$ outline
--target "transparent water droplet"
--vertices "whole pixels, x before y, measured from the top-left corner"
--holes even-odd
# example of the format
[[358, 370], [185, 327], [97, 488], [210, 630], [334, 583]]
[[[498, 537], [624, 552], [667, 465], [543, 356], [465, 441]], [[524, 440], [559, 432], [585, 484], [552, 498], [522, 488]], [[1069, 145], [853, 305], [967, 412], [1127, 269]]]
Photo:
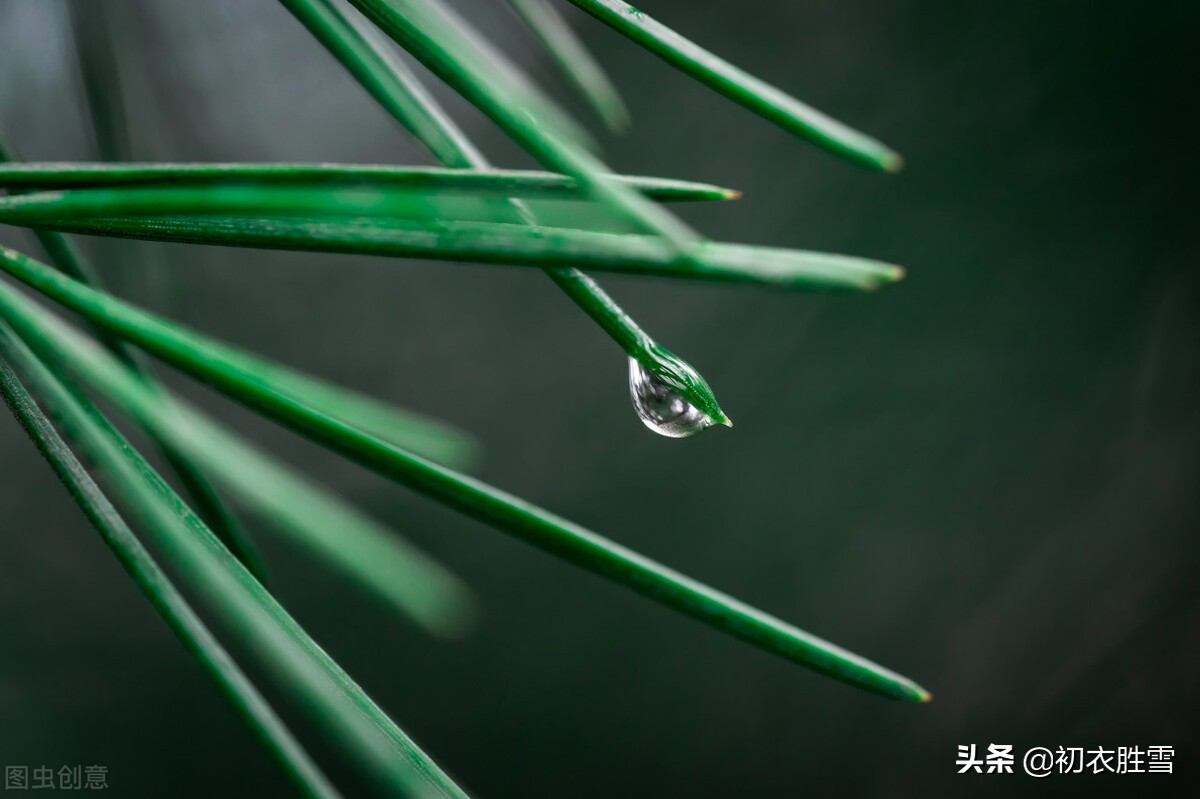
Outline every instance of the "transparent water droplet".
[[651, 430], [661, 435], [674, 438], [681, 438], [693, 435], [714, 424], [714, 420], [687, 400], [674, 388], [657, 376], [650, 372], [636, 359], [629, 358], [629, 378], [631, 401], [640, 419]]

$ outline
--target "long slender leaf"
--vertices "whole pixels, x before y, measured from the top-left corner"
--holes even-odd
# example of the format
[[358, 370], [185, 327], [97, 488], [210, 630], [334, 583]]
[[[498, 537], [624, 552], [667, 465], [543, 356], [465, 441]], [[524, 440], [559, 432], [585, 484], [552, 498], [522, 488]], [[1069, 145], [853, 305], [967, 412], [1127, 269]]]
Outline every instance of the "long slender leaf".
[[509, 4], [543, 44], [562, 72], [610, 129], [618, 133], [627, 130], [630, 122], [628, 111], [611, 81], [553, 4], [544, 0], [508, 0]]
[[90, 123], [101, 159], [112, 161], [129, 160], [132, 154], [131, 135], [128, 127], [121, 68], [112, 35], [105, 3], [71, 2], [67, 4]]
[[[256, 163], [26, 163], [0, 164], [0, 186], [33, 189], [58, 189], [120, 187], [185, 183], [191, 185], [224, 184], [247, 184], [352, 187], [466, 193], [477, 196], [579, 199], [578, 184], [568, 176], [539, 171], [342, 164]], [[734, 190], [699, 182], [655, 177], [616, 175], [612, 178], [659, 202], [691, 202], [735, 199], [741, 195]]]
[[[674, 571], [582, 527], [481, 482], [439, 466], [372, 437], [333, 418], [324, 416], [256, 378], [261, 361], [80, 285], [27, 258], [0, 249], [0, 266], [41, 292], [266, 415], [357, 462], [498, 529], [747, 642], [844, 682], [900, 700], [927, 701], [928, 693], [905, 678]], [[128, 407], [136, 401], [128, 387], [115, 388], [101, 366], [77, 357], [71, 367], [90, 383], [110, 394], [110, 398]], [[0, 290], [0, 299], [12, 293]]]
[[[474, 437], [462, 430], [435, 419], [400, 409], [394, 406], [314, 378], [292, 373], [290, 377], [312, 402], [329, 413], [353, 420], [359, 426], [387, 440], [459, 469], [470, 469], [478, 460], [480, 448]], [[93, 179], [106, 186], [110, 180], [130, 179], [141, 191], [154, 190], [159, 177], [171, 183], [162, 173], [171, 174], [175, 165], [160, 166], [95, 164], [45, 166], [29, 170], [26, 164], [0, 165], [0, 173], [27, 177], [31, 172], [45, 174], [50, 178], [85, 181]], [[232, 517], [222, 509], [203, 477], [168, 447], [167, 452], [173, 466], [178, 466], [190, 491], [210, 513], [200, 513], [227, 543], [232, 539], [235, 553], [257, 565], [259, 559], [233, 525]], [[53, 231], [38, 229], [35, 233], [60, 270], [90, 285], [100, 286], [94, 271], [66, 238]], [[183, 165], [183, 172], [194, 171], [216, 183], [215, 197], [232, 196], [246, 202], [244, 188], [224, 186], [219, 178], [228, 173], [227, 165]], [[248, 173], [254, 175], [291, 174], [289, 166], [248, 165]], [[119, 341], [105, 340], [106, 344], [127, 363], [140, 368], [132, 353], [127, 352]], [[0, 203], [38, 203], [48, 195], [41, 193], [0, 199]], [[300, 169], [328, 177], [330, 170], [318, 167]], [[0, 140], [0, 160], [13, 156]], [[85, 192], [85, 202], [95, 202], [97, 194]], [[423, 182], [427, 174], [417, 169], [415, 180]], [[337, 201], [337, 196], [325, 198], [323, 208]], [[320, 194], [310, 188], [304, 196]], [[232, 165], [232, 170], [240, 174], [240, 165]], [[15, 185], [27, 186], [19, 176]], [[368, 191], [365, 196], [376, 197], [376, 193]], [[262, 569], [259, 565], [255, 570], [261, 577]]]
[[441, 163], [455, 167], [467, 167], [471, 165], [463, 153], [475, 150], [456, 126], [443, 125], [430, 114], [430, 108], [436, 105], [412, 70], [371, 33], [369, 27], [343, 11], [331, 0], [281, 0], [282, 4], [307, 28], [323, 42], [332, 55], [348, 69], [360, 85], [394, 118], [428, 148]]
[[[458, 41], [467, 45], [466, 57], [473, 59], [477, 67], [489, 74], [494, 74], [502, 84], [513, 87], [524, 97], [528, 97], [546, 123], [554, 128], [555, 133], [591, 153], [599, 152], [601, 148], [589, 131], [556, 101], [503, 50], [458, 12], [454, 6], [444, 0], [421, 0], [432, 17], [430, 21], [443, 25], [457, 37]], [[353, 5], [354, 0], [330, 0], [339, 3], [349, 2]], [[368, 26], [374, 32], [381, 31], [378, 27]], [[462, 58], [464, 50], [457, 53]]]
[[[282, 4], [323, 43], [377, 102], [406, 129], [426, 145], [440, 162], [447, 166], [468, 167], [469, 163], [461, 159], [461, 153], [475, 149], [455, 126], [443, 125], [431, 112], [438, 106], [413, 69], [398, 56], [394, 44], [360, 14], [348, 8], [345, 0], [281, 0]], [[564, 111], [537, 88], [531, 79], [481, 37], [473, 43], [478, 55], [509, 80], [537, 99], [558, 128], [578, 144], [592, 151], [598, 149], [594, 139]]]
[[[265, 563], [251, 540], [241, 526], [232, 510], [228, 509], [203, 472], [180, 453], [160, 442], [156, 442], [188, 493], [193, 499], [201, 516], [227, 547], [265, 584], [267, 576]], [[68, 238], [57, 232], [46, 230], [34, 230], [35, 235], [51, 261], [60, 271], [96, 288], [104, 288], [100, 276]], [[119, 340], [100, 332], [99, 338], [111, 352], [139, 373], [149, 386], [158, 385], [151, 370]], [[119, 115], [116, 120], [94, 118], [100, 135], [105, 129], [110, 137], [121, 137], [125, 133]], [[0, 136], [0, 169], [7, 168], [6, 162], [19, 161], [16, 154]], [[91, 98], [91, 92], [100, 90], [100, 86], [91, 86], [88, 91], [92, 102], [99, 102], [101, 98]], [[124, 140], [107, 142], [109, 146], [124, 146]], [[100, 82], [115, 80], [115, 76], [109, 76]]]
[[[395, 59], [381, 60], [381, 49], [373, 37], [368, 37], [356, 19], [340, 10], [337, 4], [328, 0], [286, 0], [289, 7], [313, 6], [307, 16], [318, 24], [309, 24], [310, 31], [347, 66], [380, 101], [385, 108], [406, 108], [415, 105], [420, 115], [420, 125], [411, 124], [404, 115], [395, 115], [399, 121], [415, 133], [429, 125], [440, 131], [436, 138], [423, 139], [430, 150], [448, 166], [488, 169], [488, 161], [410, 71]], [[546, 267], [546, 273], [565, 294], [583, 310], [633, 358], [665, 385], [673, 387], [688, 401], [717, 423], [731, 424], [707, 382], [692, 366], [660, 345], [593, 279], [571, 265]], [[517, 221], [538, 224], [528, 207], [515, 204]], [[404, 95], [392, 98], [378, 98], [380, 92]], [[394, 73], [382, 78], [375, 74], [380, 69]], [[452, 152], [444, 152], [448, 142]]]
[[307, 404], [337, 418], [341, 418], [372, 435], [456, 469], [471, 471], [480, 460], [482, 447], [474, 436], [459, 428], [432, 417], [421, 415], [294, 370], [281, 368], [264, 375], [265, 379], [295, 396], [304, 398]]
[[[469, 590], [445, 568], [366, 515], [240, 439], [183, 402], [148, 388], [143, 392], [147, 406], [156, 410], [154, 418], [137, 417], [150, 431], [202, 465], [229, 490], [274, 523], [272, 527], [289, 538], [431, 632], [444, 636], [458, 636], [473, 622], [474, 608]], [[256, 378], [270, 384], [271, 377], [285, 371], [268, 366]]]
[[[305, 795], [318, 799], [336, 799], [339, 794], [286, 726], [154, 560], [54, 428], [32, 396], [4, 359], [0, 359], [0, 391], [16, 418], [136, 585], [190, 654], [195, 659]], [[51, 395], [63, 402], [72, 400], [62, 386], [6, 326], [0, 324], [0, 349], [6, 359], [17, 365], [44, 404], [52, 406]]]
[[[259, 664], [280, 681], [285, 695], [294, 701], [331, 743], [387, 795], [465, 797], [464, 792], [390, 719], [217, 540], [183, 502], [111, 425], [99, 425], [96, 417], [71, 404], [61, 405], [65, 426], [112, 483], [115, 492], [142, 517], [148, 530], [156, 534], [158, 549], [180, 577]], [[89, 339], [78, 334], [7, 285], [0, 283], [0, 315], [44, 363], [64, 364], [128, 408], [137, 400], [153, 401], [139, 378]]]
[[[130, 160], [133, 153], [118, 47], [114, 39], [109, 10], [101, 3], [67, 3], [68, 16], [83, 88], [88, 120], [100, 159], [107, 161]], [[195, 503], [197, 511], [218, 537], [264, 584], [268, 576], [264, 559], [234, 513], [217, 493], [206, 476], [186, 456], [156, 441], [173, 471], [178, 475], [184, 488]], [[35, 231], [39, 241], [55, 265], [66, 273], [78, 277], [94, 287], [103, 289], [99, 276], [67, 238], [51, 231]], [[118, 342], [101, 337], [101, 341], [124, 362], [139, 373], [150, 386], [159, 386], [151, 370]], [[0, 141], [0, 160], [14, 160]], [[140, 254], [135, 250], [126, 257], [135, 258]]]
[[476, 205], [471, 199], [420, 191], [363, 188], [355, 186], [334, 189], [299, 186], [272, 186], [213, 185], [198, 187], [189, 186], [108, 188], [28, 193], [1, 199], [5, 222], [23, 224], [53, 215], [58, 218], [130, 216], [160, 216], [205, 214], [255, 216], [296, 215], [329, 215], [349, 217], [378, 217], [435, 220], [482, 217], [477, 221], [503, 222], [512, 220], [512, 210], [503, 204]]
[[609, 170], [564, 135], [544, 103], [503, 69], [496, 69], [493, 61], [480, 55], [482, 38], [467, 23], [443, 5], [429, 0], [351, 0], [352, 4], [425, 65], [499, 125], [547, 168], [574, 176], [589, 195], [651, 231], [668, 238], [681, 252], [697, 241], [697, 236], [683, 222], [611, 178]]
[[789, 131], [830, 152], [866, 167], [892, 172], [900, 170], [903, 162], [899, 155], [878, 141], [843, 124], [804, 104], [787, 94], [714, 55], [622, 0], [569, 0], [574, 4], [682, 71], [720, 93]]
[[[540, 267], [576, 264], [586, 269], [704, 281], [762, 284], [801, 290], [872, 290], [903, 277], [902, 268], [855, 257], [774, 248], [706, 242], [699, 246], [704, 262], [680, 264], [670, 246], [657, 237], [478, 222], [433, 222], [374, 219], [335, 219], [210, 217], [78, 218], [57, 219], [51, 212], [17, 222], [83, 233], [166, 241], [291, 250], [336, 252]], [[0, 222], [17, 221], [7, 214], [6, 199], [0, 199]]]

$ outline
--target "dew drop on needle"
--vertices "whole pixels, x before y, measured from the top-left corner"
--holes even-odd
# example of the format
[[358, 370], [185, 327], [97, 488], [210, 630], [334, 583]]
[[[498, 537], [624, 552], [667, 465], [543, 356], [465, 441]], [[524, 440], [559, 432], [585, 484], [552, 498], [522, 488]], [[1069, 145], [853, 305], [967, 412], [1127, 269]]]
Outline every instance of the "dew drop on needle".
[[693, 435], [714, 424], [713, 419], [683, 397], [677, 390], [649, 371], [637, 359], [629, 358], [629, 377], [631, 401], [639, 417], [648, 428], [661, 435], [674, 438], [681, 438]]

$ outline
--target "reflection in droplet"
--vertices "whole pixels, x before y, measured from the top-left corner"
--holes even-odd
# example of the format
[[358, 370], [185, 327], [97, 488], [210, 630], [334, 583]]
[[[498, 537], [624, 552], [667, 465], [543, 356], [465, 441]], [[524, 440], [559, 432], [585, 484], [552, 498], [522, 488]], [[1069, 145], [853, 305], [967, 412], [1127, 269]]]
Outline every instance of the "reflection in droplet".
[[629, 358], [629, 376], [631, 400], [639, 417], [648, 428], [661, 435], [676, 438], [687, 437], [713, 425], [713, 419], [689, 402], [677, 391], [658, 377], [650, 372], [636, 359]]

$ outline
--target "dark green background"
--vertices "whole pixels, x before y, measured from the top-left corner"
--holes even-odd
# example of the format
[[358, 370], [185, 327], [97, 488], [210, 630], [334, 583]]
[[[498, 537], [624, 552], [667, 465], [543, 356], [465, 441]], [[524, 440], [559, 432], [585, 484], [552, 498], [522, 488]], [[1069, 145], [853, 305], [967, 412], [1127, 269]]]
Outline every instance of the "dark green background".
[[[261, 531], [285, 604], [468, 789], [484, 797], [1197, 795], [1200, 646], [1198, 591], [1200, 278], [1194, 230], [1197, 14], [1192, 3], [657, 0], [643, 9], [797, 96], [888, 141], [908, 158], [901, 176], [870, 175], [823, 155], [698, 86], [588, 19], [573, 15], [630, 102], [635, 130], [604, 145], [615, 169], [715, 181], [745, 190], [743, 202], [685, 210], [713, 238], [858, 253], [907, 265], [909, 279], [872, 297], [825, 297], [608, 277], [603, 282], [650, 331], [702, 369], [737, 425], [682, 442], [652, 437], [628, 408], [623, 357], [542, 275], [525, 270], [101, 241], [87, 243], [121, 294], [211, 334], [475, 430], [488, 447], [482, 477], [915, 678], [937, 696], [929, 707], [898, 705], [845, 688], [716, 634], [349, 465], [178, 379], [173, 381], [252, 439], [331, 485], [445, 560], [477, 587], [486, 615], [475, 636], [455, 645], [430, 641]], [[278, 795], [289, 787], [126, 578], [12, 422], [0, 422], [0, 764], [105, 763], [118, 796]], [[423, 156], [298, 26], [270, 1], [116, 0], [113, 7], [139, 159], [421, 161]], [[0, 0], [0, 126], [29, 159], [93, 159], [61, 2]], [[1176, 746], [1177, 774], [1091, 777], [956, 776], [957, 745]], [[497, 0], [465, 8], [517, 58], [562, 93], [542, 55]], [[487, 150], [508, 166], [528, 162], [468, 108], [452, 104]], [[3, 228], [0, 241], [32, 247], [24, 234]], [[325, 758], [354, 795], [354, 779]]]

